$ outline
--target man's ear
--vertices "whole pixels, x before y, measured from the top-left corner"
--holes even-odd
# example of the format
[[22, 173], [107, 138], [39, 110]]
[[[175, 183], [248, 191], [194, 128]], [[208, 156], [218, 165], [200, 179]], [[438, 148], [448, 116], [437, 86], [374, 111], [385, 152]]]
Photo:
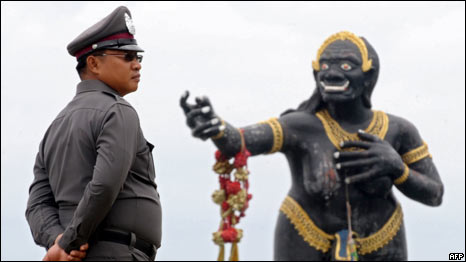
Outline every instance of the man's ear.
[[87, 68], [88, 70], [94, 74], [97, 75], [100, 73], [101, 63], [101, 61], [97, 59], [98, 58], [92, 55], [90, 55], [86, 58]]

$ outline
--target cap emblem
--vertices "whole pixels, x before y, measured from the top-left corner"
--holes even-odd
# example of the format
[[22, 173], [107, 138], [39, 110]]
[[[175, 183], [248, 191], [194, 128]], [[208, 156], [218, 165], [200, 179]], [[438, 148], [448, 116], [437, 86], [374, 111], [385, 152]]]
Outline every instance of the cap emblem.
[[125, 18], [126, 26], [130, 34], [134, 35], [135, 33], [135, 27], [131, 18], [128, 14], [129, 13], [125, 13]]

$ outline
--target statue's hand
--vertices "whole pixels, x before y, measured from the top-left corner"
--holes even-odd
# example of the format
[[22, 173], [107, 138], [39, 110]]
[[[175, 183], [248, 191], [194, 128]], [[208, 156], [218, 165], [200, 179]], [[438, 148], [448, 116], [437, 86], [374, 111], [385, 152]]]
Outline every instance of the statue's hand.
[[201, 139], [205, 140], [220, 133], [225, 127], [215, 113], [209, 99], [205, 96], [201, 98], [197, 97], [196, 100], [196, 104], [190, 104], [186, 102], [189, 96], [189, 92], [187, 90], [180, 100], [180, 105], [184, 111], [187, 119], [187, 125], [191, 128], [193, 136]]
[[365, 171], [359, 174], [346, 178], [345, 182], [349, 184], [358, 182], [371, 180], [383, 176], [387, 176], [391, 177], [392, 181], [403, 173], [404, 168], [404, 164], [400, 156], [392, 146], [387, 142], [382, 140], [376, 136], [366, 133], [359, 129], [358, 134], [363, 141], [347, 141], [340, 144], [341, 148], [345, 148], [356, 147], [364, 149], [363, 151], [351, 152], [336, 152], [334, 155], [337, 161], [336, 168], [338, 169], [353, 168], [362, 168], [366, 167]]

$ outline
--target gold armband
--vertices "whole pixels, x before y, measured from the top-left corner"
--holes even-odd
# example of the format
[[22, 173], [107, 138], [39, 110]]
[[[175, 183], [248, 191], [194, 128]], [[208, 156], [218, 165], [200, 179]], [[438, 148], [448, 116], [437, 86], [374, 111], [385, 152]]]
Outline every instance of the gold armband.
[[267, 124], [271, 127], [273, 134], [273, 144], [272, 149], [267, 153], [273, 153], [278, 151], [282, 148], [283, 144], [283, 131], [281, 126], [277, 118], [272, 118], [268, 120], [263, 122], [260, 122], [260, 124]]
[[[224, 130], [226, 129], [222, 130], [216, 135], [211, 137], [212, 140], [215, 140], [220, 138], [224, 136]], [[219, 126], [225, 126], [225, 129], [226, 127], [225, 123], [223, 119], [221, 119], [221, 125]]]
[[428, 147], [424, 140], [422, 147], [421, 146], [410, 151], [402, 155], [402, 159], [404, 163], [408, 165], [418, 161], [426, 157], [428, 157], [432, 158], [432, 156], [428, 151]]
[[405, 164], [403, 165], [405, 166], [403, 174], [401, 176], [394, 180], [394, 184], [397, 185], [399, 185], [403, 183], [408, 179], [409, 173], [409, 167]]

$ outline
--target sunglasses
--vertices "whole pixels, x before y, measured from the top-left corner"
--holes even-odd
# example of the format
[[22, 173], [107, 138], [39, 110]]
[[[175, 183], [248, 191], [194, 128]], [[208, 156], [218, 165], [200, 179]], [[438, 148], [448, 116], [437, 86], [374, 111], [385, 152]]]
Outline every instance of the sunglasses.
[[109, 54], [103, 53], [101, 54], [96, 54], [93, 56], [118, 56], [123, 57], [125, 61], [130, 62], [132, 62], [135, 58], [140, 63], [142, 62], [143, 56], [135, 53], [116, 54]]

